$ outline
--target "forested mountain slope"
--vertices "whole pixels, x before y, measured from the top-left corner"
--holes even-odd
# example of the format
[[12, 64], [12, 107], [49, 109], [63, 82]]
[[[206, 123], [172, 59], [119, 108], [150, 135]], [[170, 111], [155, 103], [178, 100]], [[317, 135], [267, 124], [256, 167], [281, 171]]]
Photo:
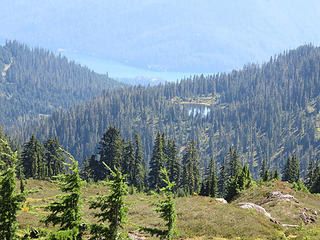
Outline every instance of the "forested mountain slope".
[[243, 162], [248, 163], [252, 171], [257, 173], [258, 167], [262, 159], [266, 159], [269, 167], [281, 169], [288, 156], [294, 153], [301, 159], [301, 165], [303, 169], [307, 166], [307, 162], [320, 156], [320, 94], [320, 48], [306, 45], [294, 50], [283, 53], [260, 66], [256, 65], [244, 66], [242, 70], [208, 76], [196, 76], [173, 83], [152, 87], [132, 87], [124, 89], [106, 90], [103, 95], [83, 105], [76, 106], [69, 111], [58, 111], [48, 118], [35, 122], [24, 129], [21, 134], [24, 140], [30, 137], [32, 133], [41, 139], [45, 139], [49, 136], [57, 136], [63, 146], [80, 160], [94, 152], [98, 142], [103, 133], [109, 125], [113, 125], [120, 129], [123, 137], [130, 138], [133, 132], [141, 135], [147, 159], [149, 159], [155, 134], [159, 130], [163, 131], [167, 136], [175, 139], [182, 151], [188, 139], [194, 138], [198, 144], [201, 160], [204, 166], [211, 156], [215, 157], [217, 162], [221, 162], [231, 144], [238, 149]]
[[23, 123], [27, 120], [33, 119], [39, 117], [46, 117], [47, 115], [60, 108], [67, 109], [76, 104], [82, 103], [101, 93], [102, 89], [122, 85], [117, 82], [108, 78], [107, 76], [97, 74], [86, 68], [69, 61], [64, 57], [56, 56], [52, 53], [40, 48], [31, 49], [26, 46], [15, 41], [8, 41], [4, 46], [0, 46], [0, 70], [1, 74], [0, 79], [0, 122], [4, 127], [8, 127]]

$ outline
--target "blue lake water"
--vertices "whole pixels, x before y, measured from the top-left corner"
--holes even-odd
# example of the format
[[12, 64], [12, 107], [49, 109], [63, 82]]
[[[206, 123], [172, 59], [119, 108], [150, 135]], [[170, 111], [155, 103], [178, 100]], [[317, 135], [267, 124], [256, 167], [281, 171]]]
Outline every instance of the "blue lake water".
[[[104, 74], [108, 73], [109, 77], [117, 79], [132, 79], [147, 78], [153, 81], [161, 80], [162, 81], [174, 81], [182, 79], [185, 77], [189, 77], [198, 74], [202, 73], [182, 72], [166, 72], [154, 71], [147, 69], [139, 68], [130, 66], [113, 60], [107, 59], [91, 56], [75, 53], [65, 52], [60, 53], [65, 56], [70, 60], [74, 60], [75, 62], [88, 67], [89, 68], [98, 73]], [[206, 75], [210, 73], [204, 73]]]

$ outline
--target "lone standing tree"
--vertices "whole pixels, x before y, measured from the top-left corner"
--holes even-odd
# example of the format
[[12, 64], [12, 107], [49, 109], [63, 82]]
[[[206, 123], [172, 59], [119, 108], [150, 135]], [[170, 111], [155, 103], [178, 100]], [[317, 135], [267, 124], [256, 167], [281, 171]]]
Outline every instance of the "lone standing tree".
[[155, 228], [141, 227], [140, 229], [144, 231], [149, 232], [152, 236], [154, 235], [159, 236], [161, 240], [166, 239], [170, 240], [174, 239], [174, 236], [178, 233], [175, 226], [175, 223], [177, 216], [175, 212], [175, 207], [173, 189], [175, 183], [170, 181], [167, 170], [164, 168], [161, 169], [162, 177], [162, 181], [164, 182], [165, 186], [162, 188], [160, 190], [161, 195], [154, 193], [159, 202], [151, 201], [151, 204], [156, 207], [155, 211], [161, 214], [159, 217], [165, 221], [166, 230]]
[[54, 225], [60, 225], [60, 230], [56, 233], [52, 233], [51, 239], [55, 239], [62, 236], [69, 237], [65, 239], [81, 239], [82, 233], [80, 228], [81, 220], [81, 200], [80, 202], [81, 189], [83, 182], [80, 177], [79, 174], [78, 164], [71, 154], [61, 149], [65, 153], [70, 157], [71, 163], [69, 164], [65, 163], [65, 165], [69, 167], [70, 171], [69, 173], [63, 174], [57, 176], [57, 182], [59, 186], [61, 191], [70, 194], [59, 196], [60, 201], [55, 201], [50, 204], [46, 209], [52, 212], [45, 218], [44, 222], [47, 226], [50, 222]]
[[[90, 209], [100, 209], [100, 212], [93, 215], [100, 220], [98, 220], [99, 224], [93, 224], [90, 231], [92, 235], [91, 240], [113, 240], [125, 238], [125, 234], [118, 233], [119, 231], [124, 225], [126, 223], [127, 217], [128, 208], [125, 203], [124, 198], [127, 193], [127, 187], [125, 183], [125, 174], [124, 176], [116, 166], [113, 171], [108, 165], [104, 164], [110, 172], [113, 179], [107, 183], [111, 188], [109, 196], [99, 196], [96, 201], [91, 201]], [[109, 222], [109, 227], [103, 223], [107, 221]]]

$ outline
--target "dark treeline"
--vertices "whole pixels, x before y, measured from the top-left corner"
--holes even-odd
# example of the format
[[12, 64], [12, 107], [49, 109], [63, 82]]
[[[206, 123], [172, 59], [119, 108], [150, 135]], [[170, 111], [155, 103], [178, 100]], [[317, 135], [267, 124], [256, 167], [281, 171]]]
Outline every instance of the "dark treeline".
[[87, 68], [69, 61], [63, 56], [57, 56], [50, 52], [40, 48], [31, 49], [25, 45], [19, 43], [15, 41], [7, 41], [5, 45], [0, 47], [0, 106], [0, 123], [5, 127], [14, 127], [18, 124], [24, 124], [26, 120], [37, 118], [49, 114], [58, 109], [67, 109], [76, 104], [82, 103], [100, 94], [103, 89], [121, 85], [117, 82], [108, 78], [108, 76], [95, 73]]
[[98, 145], [99, 140], [108, 126], [112, 125], [121, 130], [123, 137], [129, 139], [134, 132], [141, 136], [141, 141], [144, 147], [145, 159], [149, 162], [153, 151], [152, 142], [159, 130], [174, 139], [180, 148], [185, 148], [188, 141], [193, 138], [199, 148], [200, 167], [206, 168], [212, 157], [217, 160], [217, 164], [220, 168], [225, 153], [232, 144], [242, 157], [240, 161], [244, 164], [248, 164], [253, 175], [257, 178], [260, 166], [265, 158], [268, 166], [272, 169], [282, 169], [288, 156], [294, 152], [301, 161], [301, 174], [305, 175], [308, 163], [315, 160], [319, 155], [320, 93], [320, 77], [320, 49], [312, 46], [306, 45], [273, 58], [267, 63], [260, 66], [252, 64], [239, 71], [233, 71], [228, 74], [219, 74], [207, 76], [200, 75], [188, 78], [176, 83], [170, 83], [153, 87], [145, 87], [137, 86], [116, 90], [106, 90], [103, 95], [88, 103], [76, 106], [70, 111], [59, 111], [54, 113], [47, 119], [35, 122], [24, 129], [21, 134], [24, 141], [34, 133], [39, 139], [44, 140], [51, 136], [57, 136], [61, 144], [77, 158], [83, 160], [94, 152]]
[[[158, 191], [164, 186], [162, 170], [167, 168], [168, 179], [176, 185], [171, 189], [179, 196], [192, 195], [197, 194], [214, 197], [220, 196], [225, 198], [229, 201], [240, 192], [250, 187], [254, 184], [249, 167], [241, 162], [239, 152], [231, 147], [224, 154], [223, 162], [217, 167], [215, 159], [211, 158], [206, 168], [201, 168], [197, 145], [194, 140], [188, 141], [186, 148], [180, 152], [177, 143], [158, 131], [153, 143], [151, 159], [148, 164], [144, 159], [144, 147], [141, 143], [140, 135], [135, 134], [129, 139], [122, 138], [118, 129], [110, 126], [104, 133], [99, 142], [98, 150], [83, 162], [80, 175], [86, 182], [93, 182], [108, 179], [112, 171], [120, 170], [126, 177], [126, 183], [130, 186], [132, 191], [145, 191], [154, 190]], [[47, 179], [65, 172], [63, 164], [65, 160], [64, 154], [60, 152], [61, 148], [57, 139], [49, 138], [43, 145], [33, 136], [24, 145], [20, 159], [23, 177], [39, 179]], [[276, 179], [286, 181], [297, 184], [298, 188], [308, 189], [312, 192], [319, 192], [317, 185], [320, 177], [319, 162], [309, 164], [306, 177], [302, 181], [299, 159], [293, 155], [287, 158], [284, 168], [271, 170], [264, 160], [259, 170], [259, 181], [265, 182]], [[110, 172], [105, 166], [110, 167]]]

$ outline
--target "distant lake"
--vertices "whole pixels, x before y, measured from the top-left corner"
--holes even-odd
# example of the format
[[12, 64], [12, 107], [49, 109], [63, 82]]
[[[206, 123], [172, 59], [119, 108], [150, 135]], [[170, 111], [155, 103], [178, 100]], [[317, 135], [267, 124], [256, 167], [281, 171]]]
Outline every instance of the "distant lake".
[[[90, 56], [77, 53], [63, 52], [59, 52], [63, 55], [66, 56], [69, 60], [73, 60], [77, 63], [84, 65], [98, 73], [104, 74], [108, 73], [109, 77], [116, 79], [128, 79], [147, 78], [153, 81], [159, 80], [164, 81], [174, 81], [182, 79], [185, 77], [189, 77], [198, 74], [202, 73], [178, 72], [166, 72], [154, 71], [147, 69], [139, 68], [130, 66], [113, 60]], [[210, 73], [204, 73], [206, 75]]]

